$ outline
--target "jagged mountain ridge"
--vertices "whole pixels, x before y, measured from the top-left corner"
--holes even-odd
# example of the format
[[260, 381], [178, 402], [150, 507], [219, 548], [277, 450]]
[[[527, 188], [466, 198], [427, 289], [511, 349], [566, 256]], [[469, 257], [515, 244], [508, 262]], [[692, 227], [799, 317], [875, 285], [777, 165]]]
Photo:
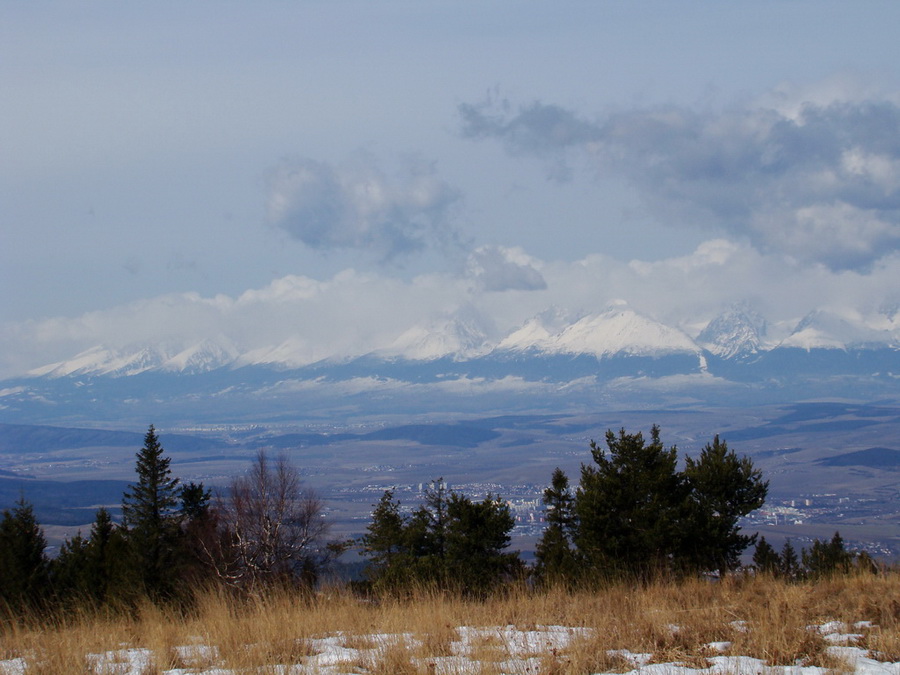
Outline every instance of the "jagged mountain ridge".
[[[99, 376], [124, 377], [148, 372], [193, 374], [255, 366], [286, 370], [342, 364], [364, 359], [367, 365], [381, 361], [433, 362], [445, 359], [460, 362], [510, 362], [525, 359], [553, 359], [557, 357], [590, 357], [598, 362], [629, 360], [633, 365], [678, 356], [685, 372], [706, 371], [708, 359], [734, 364], [756, 360], [780, 352], [842, 351], [846, 353], [863, 350], [900, 354], [897, 321], [886, 317], [881, 326], [871, 326], [853, 318], [821, 310], [809, 313], [788, 330], [783, 326], [771, 332], [765, 319], [745, 306], [732, 307], [711, 320], [694, 338], [679, 327], [666, 325], [619, 303], [597, 314], [569, 315], [560, 310], [550, 310], [532, 318], [498, 339], [491, 339], [483, 323], [469, 317], [450, 317], [410, 327], [388, 344], [374, 349], [343, 353], [311, 344], [300, 335], [271, 346], [242, 350], [223, 335], [184, 345], [140, 345], [116, 350], [99, 344], [69, 359], [31, 370], [28, 376], [45, 378]], [[900, 372], [900, 361], [892, 372]]]

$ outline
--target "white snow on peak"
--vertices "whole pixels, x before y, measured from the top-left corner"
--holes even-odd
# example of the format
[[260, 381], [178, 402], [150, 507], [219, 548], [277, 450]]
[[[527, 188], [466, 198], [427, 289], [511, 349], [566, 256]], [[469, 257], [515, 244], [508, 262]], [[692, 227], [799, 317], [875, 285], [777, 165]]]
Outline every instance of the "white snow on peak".
[[592, 353], [599, 357], [621, 353], [631, 355], [653, 356], [678, 352], [688, 352], [695, 353], [699, 350], [691, 338], [681, 331], [664, 325], [623, 306], [615, 306], [600, 314], [583, 318], [562, 331], [553, 341], [558, 351], [570, 353]]
[[896, 341], [890, 331], [871, 327], [860, 317], [847, 314], [840, 314], [827, 310], [815, 310], [803, 318], [788, 337], [781, 342], [780, 346], [806, 349], [843, 349], [862, 346], [891, 344]]
[[232, 362], [239, 356], [239, 352], [232, 342], [226, 338], [221, 337], [215, 340], [203, 340], [179, 352], [165, 361], [162, 365], [163, 369], [172, 372], [189, 372], [196, 373], [209, 371]]
[[482, 329], [473, 321], [456, 317], [447, 319], [434, 321], [424, 326], [416, 325], [403, 332], [393, 343], [380, 353], [387, 355], [403, 357], [414, 360], [432, 360], [450, 355], [460, 357], [477, 355], [488, 351], [487, 339]]
[[542, 317], [535, 317], [502, 340], [498, 348], [515, 350], [536, 349], [552, 353], [588, 353], [599, 357], [620, 354], [653, 356], [678, 352], [699, 352], [696, 344], [682, 331], [666, 326], [632, 310], [623, 304], [618, 303], [599, 314], [585, 316], [555, 332], [550, 331]]
[[38, 376], [61, 377], [75, 375], [114, 375], [121, 376], [134, 375], [159, 367], [166, 357], [158, 350], [150, 347], [137, 348], [133, 351], [116, 351], [101, 345], [85, 351], [66, 361], [55, 363], [30, 371], [29, 375]]
[[738, 356], [746, 356], [758, 353], [761, 348], [762, 337], [766, 330], [766, 323], [764, 319], [753, 311], [743, 307], [737, 306], [724, 312], [712, 320], [697, 337], [697, 343], [701, 344], [710, 352], [723, 358], [732, 358]]
[[242, 354], [233, 362], [236, 367], [251, 365], [273, 365], [291, 368], [297, 368], [314, 363], [327, 356], [318, 351], [307, 341], [299, 337], [292, 337], [275, 346], [269, 346], [248, 351]]
[[573, 322], [573, 317], [566, 311], [557, 307], [552, 307], [529, 319], [520, 327], [509, 334], [499, 342], [496, 349], [505, 350], [523, 350], [534, 349], [545, 350], [551, 348], [553, 338]]

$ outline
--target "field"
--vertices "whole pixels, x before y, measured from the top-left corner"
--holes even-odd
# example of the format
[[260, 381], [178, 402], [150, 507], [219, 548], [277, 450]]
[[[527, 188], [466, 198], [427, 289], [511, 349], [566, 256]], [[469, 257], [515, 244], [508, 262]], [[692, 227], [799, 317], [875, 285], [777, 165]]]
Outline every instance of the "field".
[[240, 599], [213, 592], [198, 595], [194, 608], [177, 612], [146, 604], [133, 612], [111, 613], [72, 608], [65, 616], [3, 622], [0, 637], [0, 673], [129, 673], [202, 673], [224, 675], [242, 672], [412, 675], [438, 673], [581, 675], [600, 673], [803, 673], [900, 673], [900, 574], [886, 573], [793, 584], [767, 578], [738, 577], [717, 581], [660, 582], [648, 585], [614, 584], [595, 591], [537, 590], [519, 587], [482, 601], [422, 591], [400, 598], [358, 598], [344, 589], [324, 590], [312, 596], [283, 591], [262, 597]]

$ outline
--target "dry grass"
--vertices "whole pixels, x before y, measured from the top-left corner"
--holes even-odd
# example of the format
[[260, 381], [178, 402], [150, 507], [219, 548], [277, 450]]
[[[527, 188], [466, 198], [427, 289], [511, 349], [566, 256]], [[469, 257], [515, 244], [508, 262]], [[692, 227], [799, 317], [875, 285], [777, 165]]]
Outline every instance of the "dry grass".
[[[719, 653], [709, 643], [732, 643], [723, 653], [761, 658], [771, 665], [815, 665], [841, 673], [847, 667], [828, 652], [825, 637], [808, 627], [841, 620], [862, 636], [857, 644], [882, 661], [900, 661], [900, 574], [829, 579], [818, 583], [786, 584], [773, 579], [749, 578], [642, 585], [619, 584], [597, 591], [515, 589], [486, 601], [468, 600], [448, 594], [421, 592], [406, 598], [361, 599], [339, 589], [312, 597], [282, 592], [249, 601], [214, 592], [203, 594], [189, 613], [163, 609], [147, 603], [132, 615], [107, 615], [93, 611], [76, 612], [52, 621], [34, 619], [0, 624], [0, 659], [25, 658], [29, 674], [93, 673], [99, 658], [111, 664], [128, 658], [127, 649], [144, 649], [147, 674], [178, 668], [196, 670], [223, 668], [238, 671], [309, 662], [318, 652], [317, 642], [329, 637], [357, 654], [346, 662], [346, 672], [417, 674], [434, 672], [434, 660], [462, 654], [480, 662], [482, 673], [500, 672], [502, 663], [515, 658], [533, 658], [541, 675], [581, 675], [599, 672], [624, 672], [634, 667], [621, 650], [650, 655], [651, 662], [707, 667], [707, 658]], [[566, 644], [543, 641], [526, 649], [511, 645], [502, 630], [508, 625], [524, 631], [551, 626], [569, 627], [573, 636]], [[488, 629], [479, 632], [464, 646], [460, 641], [464, 626]], [[861, 620], [872, 624], [857, 631], [851, 627]]]

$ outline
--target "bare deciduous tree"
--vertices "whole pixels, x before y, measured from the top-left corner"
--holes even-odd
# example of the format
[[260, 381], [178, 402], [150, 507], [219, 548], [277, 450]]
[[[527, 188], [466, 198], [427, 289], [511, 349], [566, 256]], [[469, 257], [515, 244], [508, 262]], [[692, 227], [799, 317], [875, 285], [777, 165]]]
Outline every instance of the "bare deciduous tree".
[[312, 583], [327, 556], [325, 541], [328, 527], [323, 515], [323, 505], [316, 495], [303, 485], [299, 472], [283, 455], [272, 461], [261, 450], [247, 473], [233, 480], [224, 499], [218, 505], [220, 528], [219, 536], [204, 545], [208, 559], [219, 578], [226, 583], [252, 592], [273, 583]]

